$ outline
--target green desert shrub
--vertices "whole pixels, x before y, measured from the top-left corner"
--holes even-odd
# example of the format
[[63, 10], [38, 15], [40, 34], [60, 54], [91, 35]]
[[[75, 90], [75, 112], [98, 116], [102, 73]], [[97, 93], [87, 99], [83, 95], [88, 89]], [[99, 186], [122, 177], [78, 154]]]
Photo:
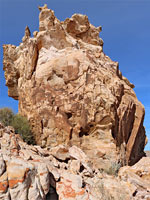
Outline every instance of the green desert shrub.
[[35, 144], [35, 141], [32, 133], [31, 128], [27, 119], [24, 117], [18, 114], [16, 114], [13, 118], [11, 125], [14, 127], [16, 133], [20, 134], [21, 137], [26, 143], [31, 144]]
[[31, 128], [27, 119], [24, 117], [18, 114], [15, 115], [13, 111], [9, 108], [5, 107], [7, 108], [1, 108], [0, 111], [0, 122], [5, 126], [10, 126], [14, 127], [15, 131], [15, 133], [21, 134], [20, 135], [23, 140], [24, 141], [29, 144], [35, 144], [35, 141], [32, 133]]
[[104, 171], [110, 175], [114, 175], [117, 176], [118, 174], [118, 172], [121, 167], [121, 163], [116, 162], [112, 162], [110, 168], [108, 170]]
[[13, 111], [9, 108], [5, 107], [6, 108], [1, 108], [0, 111], [0, 121], [4, 126], [8, 126], [11, 125], [12, 120], [14, 116], [14, 115]]

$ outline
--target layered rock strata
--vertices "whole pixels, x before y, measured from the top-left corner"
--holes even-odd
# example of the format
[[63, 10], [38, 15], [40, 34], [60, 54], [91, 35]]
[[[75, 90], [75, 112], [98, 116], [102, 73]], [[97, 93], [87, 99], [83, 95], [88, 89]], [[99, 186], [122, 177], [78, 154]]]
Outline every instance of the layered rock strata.
[[34, 38], [30, 37], [30, 31], [27, 26], [25, 30], [25, 35], [20, 46], [8, 45], [3, 45], [4, 53], [4, 65], [6, 84], [8, 87], [8, 95], [19, 101], [19, 113], [26, 116], [30, 121], [37, 143], [43, 146], [55, 146], [61, 144], [77, 144], [82, 147], [82, 144], [89, 145], [85, 142], [90, 138], [96, 142], [101, 140], [101, 136], [104, 132], [111, 139], [119, 150], [121, 163], [132, 165], [141, 158], [144, 154], [143, 150], [145, 145], [145, 131], [143, 126], [144, 114], [144, 107], [137, 99], [135, 94], [132, 88], [134, 87], [120, 72], [118, 62], [114, 62], [107, 56], [103, 53], [103, 42], [99, 35], [101, 27], [97, 28], [90, 24], [87, 16], [79, 14], [74, 14], [71, 18], [67, 18], [64, 22], [60, 22], [55, 16], [53, 11], [44, 6], [40, 8], [39, 23], [39, 32], [33, 32]]
[[[52, 148], [47, 148], [43, 149], [39, 146], [28, 145], [21, 140], [20, 136], [15, 134], [12, 127], [4, 127], [0, 123], [0, 195], [0, 199], [5, 200], [27, 200], [25, 199], [34, 200], [54, 200], [59, 198], [61, 200], [100, 200], [113, 199], [118, 200], [122, 199], [127, 200], [132, 200], [150, 199], [150, 158], [143, 158], [131, 168], [126, 166], [120, 169], [117, 169], [117, 163], [113, 163], [109, 170], [105, 168], [103, 171], [93, 165], [91, 159], [81, 149], [76, 146], [69, 147], [69, 146], [62, 145]], [[114, 170], [119, 170], [119, 176], [117, 176], [118, 171]]]

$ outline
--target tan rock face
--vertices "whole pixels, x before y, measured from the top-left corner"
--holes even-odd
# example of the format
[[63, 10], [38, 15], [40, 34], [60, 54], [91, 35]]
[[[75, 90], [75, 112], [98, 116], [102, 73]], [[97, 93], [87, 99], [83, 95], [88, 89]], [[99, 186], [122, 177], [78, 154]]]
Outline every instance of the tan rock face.
[[6, 84], [8, 87], [8, 95], [19, 100], [19, 110], [20, 114], [27, 116], [31, 124], [37, 143], [44, 146], [55, 146], [59, 144], [78, 144], [85, 146], [89, 144], [85, 142], [90, 138], [95, 138], [95, 142], [100, 141], [102, 132], [108, 135], [109, 141], [113, 141], [119, 149], [123, 164], [133, 164], [143, 156], [143, 151], [145, 143], [145, 131], [143, 126], [144, 112], [144, 107], [137, 99], [133, 90], [133, 86], [126, 78], [122, 76], [119, 70], [117, 62], [113, 62], [110, 58], [103, 53], [103, 42], [99, 35], [101, 27], [97, 28], [90, 24], [87, 16], [76, 14], [62, 22], [55, 17], [54, 12], [45, 6], [41, 10], [39, 17], [39, 32], [34, 32], [34, 38], [30, 38], [30, 31], [26, 27], [25, 35], [22, 42], [19, 47], [12, 45], [4, 45], [4, 65]]

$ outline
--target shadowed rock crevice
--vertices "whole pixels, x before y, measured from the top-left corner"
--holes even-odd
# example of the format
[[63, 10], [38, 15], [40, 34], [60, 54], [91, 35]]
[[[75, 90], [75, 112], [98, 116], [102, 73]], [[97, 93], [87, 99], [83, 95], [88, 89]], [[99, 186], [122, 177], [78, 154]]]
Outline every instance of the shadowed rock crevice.
[[[36, 68], [39, 56], [39, 52], [37, 47], [36, 45], [35, 52], [35, 53], [33, 61], [33, 68], [31, 73], [31, 77], [32, 77], [34, 73], [36, 70]], [[30, 78], [30, 79], [31, 79], [32, 78]]]
[[59, 200], [59, 197], [57, 193], [55, 188], [51, 186], [50, 189], [50, 190], [46, 196], [46, 200]]

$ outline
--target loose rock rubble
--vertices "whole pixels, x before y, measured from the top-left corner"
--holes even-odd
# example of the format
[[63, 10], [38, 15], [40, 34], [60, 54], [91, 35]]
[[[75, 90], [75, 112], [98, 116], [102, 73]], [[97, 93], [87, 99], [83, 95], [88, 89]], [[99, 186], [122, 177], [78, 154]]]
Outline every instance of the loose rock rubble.
[[[43, 149], [39, 146], [28, 145], [21, 140], [20, 136], [14, 133], [12, 127], [4, 127], [0, 123], [0, 130], [1, 134], [0, 141], [1, 146], [0, 151], [0, 199], [11, 200], [27, 200], [25, 199], [34, 200], [51, 200], [58, 199], [57, 194], [60, 200], [69, 200], [73, 199], [80, 200], [116, 199], [118, 200], [123, 199], [127, 200], [132, 199], [142, 199], [143, 194], [147, 199], [150, 198], [150, 166], [149, 168], [150, 159], [146, 157], [142, 159], [132, 167], [126, 166], [119, 169], [119, 177], [111, 171], [96, 169], [88, 156], [81, 149], [76, 146], [71, 147], [62, 145], [52, 148], [45, 148]], [[49, 192], [56, 189], [56, 194]]]

